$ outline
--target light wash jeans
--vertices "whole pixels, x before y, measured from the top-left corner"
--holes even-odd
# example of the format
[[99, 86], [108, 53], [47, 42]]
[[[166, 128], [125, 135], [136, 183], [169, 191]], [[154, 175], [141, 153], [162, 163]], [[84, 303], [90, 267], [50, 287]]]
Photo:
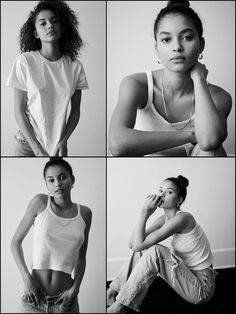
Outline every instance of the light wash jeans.
[[184, 263], [175, 257], [167, 247], [158, 244], [151, 247], [144, 252], [133, 252], [133, 253], [128, 263], [125, 263], [115, 279], [111, 282], [110, 287], [114, 290], [118, 292], [116, 299], [122, 304], [133, 309], [133, 310], [140, 311], [139, 307], [147, 293], [150, 286], [158, 274], [163, 279], [184, 299], [193, 304], [204, 303], [210, 300], [214, 294], [215, 288], [215, 277], [217, 273], [210, 267], [203, 270], [194, 271], [189, 269]]
[[39, 301], [39, 306], [35, 305], [29, 301], [25, 298], [24, 294], [21, 301], [21, 304], [20, 313], [79, 313], [79, 306], [77, 296], [74, 301], [69, 307], [65, 307], [60, 304], [55, 304], [56, 300], [59, 298], [60, 294], [59, 295], [53, 296], [42, 296]]
[[23, 134], [19, 129], [18, 131], [14, 137], [14, 141], [13, 146], [14, 154], [15, 156], [26, 157], [35, 157], [35, 155], [31, 147], [27, 141]]

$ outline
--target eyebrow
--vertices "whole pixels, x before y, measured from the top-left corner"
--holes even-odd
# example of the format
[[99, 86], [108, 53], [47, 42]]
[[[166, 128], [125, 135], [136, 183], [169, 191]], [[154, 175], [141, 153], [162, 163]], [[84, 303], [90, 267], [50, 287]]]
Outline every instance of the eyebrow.
[[[60, 173], [58, 176], [58, 177], [62, 175], [65, 175], [67, 173]], [[53, 178], [55, 176], [47, 176], [47, 178]]]
[[[187, 29], [183, 29], [180, 33], [180, 34], [185, 33], [189, 31], [191, 31], [193, 34], [193, 30], [190, 28], [185, 28]], [[164, 35], [169, 35], [172, 33], [164, 31], [162, 32], [157, 36]]]
[[[46, 18], [42, 18], [38, 20], [38, 22], [46, 20]], [[53, 15], [53, 16], [48, 19], [51, 19], [56, 18], [56, 15]]]

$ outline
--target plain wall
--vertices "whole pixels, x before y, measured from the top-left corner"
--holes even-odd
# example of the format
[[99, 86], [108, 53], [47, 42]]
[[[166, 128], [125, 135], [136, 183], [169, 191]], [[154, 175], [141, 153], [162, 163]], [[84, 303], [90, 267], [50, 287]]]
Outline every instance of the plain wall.
[[[120, 83], [123, 77], [134, 73], [161, 68], [157, 61], [155, 49], [155, 42], [153, 34], [153, 27], [155, 19], [160, 10], [166, 6], [167, 1], [108, 1], [107, 4], [107, 127], [109, 127], [112, 112], [117, 103]], [[235, 1], [190, 1], [191, 6], [199, 15], [202, 20], [204, 31], [204, 35], [206, 43], [201, 62], [204, 63], [209, 71], [207, 79], [211, 83], [221, 87], [231, 94], [233, 106], [228, 121], [228, 136], [224, 144], [224, 146], [228, 155], [235, 156], [235, 48]]]
[[[117, 273], [119, 268], [131, 253], [128, 244], [129, 237], [137, 221], [140, 210], [144, 201], [149, 194], [158, 193], [158, 189], [162, 181], [169, 177], [183, 175], [189, 179], [186, 201], [182, 204], [181, 209], [190, 212], [203, 228], [210, 242], [215, 260], [214, 267], [233, 267], [235, 263], [235, 176], [235, 159], [229, 158], [193, 158], [189, 159], [185, 158], [109, 158], [107, 161], [107, 256], [108, 260], [107, 271], [108, 279], [112, 279]], [[157, 217], [163, 214], [163, 210], [159, 208], [149, 219], [147, 225]], [[169, 238], [162, 243], [169, 246]]]
[[[106, 19], [105, 14], [106, 12], [105, 1], [66, 1], [69, 5], [78, 15], [80, 26], [80, 33], [82, 38], [86, 44], [81, 53], [80, 59], [84, 66], [90, 89], [82, 91], [81, 110], [81, 115], [79, 123], [68, 141], [69, 156], [106, 156], [106, 87], [105, 83], [106, 79], [106, 58], [105, 45], [106, 39], [105, 35], [106, 31]], [[17, 125], [14, 116], [13, 89], [5, 86], [6, 81], [14, 61], [20, 53], [17, 38], [21, 27], [27, 19], [29, 13], [37, 3], [37, 1], [1, 1], [1, 133], [1, 142], [2, 156], [9, 156], [13, 155], [12, 147], [13, 137], [17, 129]]]
[[[47, 194], [47, 190], [43, 176], [43, 168], [48, 159], [46, 158], [2, 158], [1, 191], [1, 313], [19, 313], [18, 305], [23, 292], [23, 282], [10, 250], [10, 242], [17, 227], [25, 212], [27, 205], [34, 195], [38, 193], [43, 193]], [[106, 267], [106, 216], [105, 163], [105, 159], [99, 158], [65, 158], [71, 165], [73, 169], [76, 181], [72, 193], [72, 201], [86, 205], [92, 210], [92, 223], [89, 237], [87, 253], [87, 264], [78, 299], [81, 313], [105, 313]], [[33, 228], [31, 228], [23, 243], [24, 252], [28, 267], [31, 267], [32, 257], [32, 246]]]

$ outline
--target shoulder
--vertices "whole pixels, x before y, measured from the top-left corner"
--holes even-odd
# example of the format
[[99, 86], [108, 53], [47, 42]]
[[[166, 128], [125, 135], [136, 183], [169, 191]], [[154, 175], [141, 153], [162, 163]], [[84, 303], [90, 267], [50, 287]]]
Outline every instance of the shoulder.
[[120, 87], [120, 94], [125, 94], [125, 96], [130, 96], [132, 99], [136, 100], [138, 99], [141, 103], [145, 103], [147, 102], [148, 88], [147, 81], [147, 77], [146, 73], [142, 72], [144, 73], [137, 73], [130, 75], [124, 77], [121, 82]]
[[232, 107], [232, 98], [230, 94], [222, 88], [216, 85], [212, 84], [208, 84], [211, 96], [217, 108], [222, 111], [225, 115], [227, 117]]
[[92, 212], [90, 208], [84, 205], [80, 205], [80, 212], [82, 217], [86, 224], [86, 226], [90, 226], [92, 218]]
[[77, 58], [75, 59], [71, 59], [71, 57], [66, 55], [64, 55], [64, 62], [65, 62], [69, 65], [77, 69], [83, 69], [83, 65], [81, 61]]
[[38, 194], [34, 196], [29, 203], [28, 207], [27, 208], [28, 213], [32, 214], [36, 216], [38, 215], [46, 208], [48, 200], [48, 196], [45, 194]]

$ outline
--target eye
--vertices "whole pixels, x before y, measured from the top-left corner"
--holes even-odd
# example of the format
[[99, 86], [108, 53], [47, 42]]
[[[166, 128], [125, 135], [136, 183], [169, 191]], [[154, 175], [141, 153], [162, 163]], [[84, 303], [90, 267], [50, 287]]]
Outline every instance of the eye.
[[194, 38], [193, 37], [192, 35], [188, 35], [182, 38], [186, 40], [188, 41], [190, 41]]
[[43, 26], [47, 23], [43, 22], [39, 25], [42, 26]]
[[168, 43], [170, 40], [170, 38], [165, 38], [161, 40], [163, 43]]

